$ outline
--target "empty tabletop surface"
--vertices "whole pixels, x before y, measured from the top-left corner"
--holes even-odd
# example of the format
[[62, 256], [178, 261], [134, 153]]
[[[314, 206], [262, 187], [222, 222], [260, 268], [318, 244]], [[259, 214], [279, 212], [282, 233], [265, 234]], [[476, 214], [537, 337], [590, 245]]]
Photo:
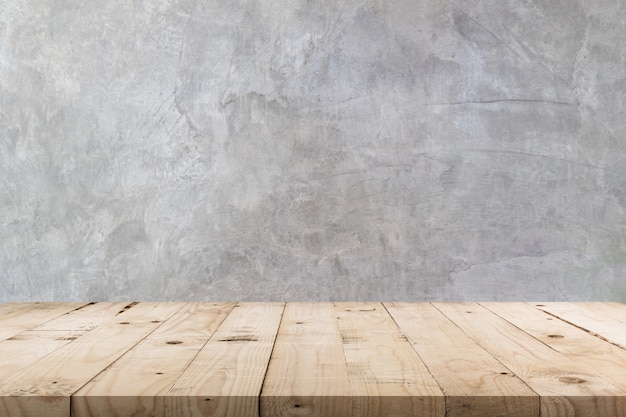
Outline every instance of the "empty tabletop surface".
[[626, 416], [626, 305], [618, 303], [518, 302], [437, 303], [379, 302], [286, 302], [66, 302], [62, 303], [0, 303], [0, 417], [88, 417], [177, 417], [190, 416], [261, 417], [304, 416], [321, 417], [502, 416]]

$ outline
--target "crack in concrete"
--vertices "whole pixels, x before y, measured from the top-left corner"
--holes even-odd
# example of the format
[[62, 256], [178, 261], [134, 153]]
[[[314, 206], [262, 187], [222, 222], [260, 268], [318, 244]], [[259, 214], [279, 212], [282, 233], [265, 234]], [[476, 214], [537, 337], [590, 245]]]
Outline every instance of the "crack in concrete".
[[511, 51], [517, 56], [527, 63], [530, 63], [528, 58], [524, 56], [517, 51], [506, 42], [488, 29], [483, 25], [476, 20], [475, 19], [471, 19], [471, 17], [465, 13], [464, 13], [468, 18], [470, 22], [471, 22], [479, 27], [485, 31], [495, 39], [499, 42], [503, 44]]
[[483, 104], [491, 104], [504, 102], [505, 103], [544, 103], [558, 105], [574, 106], [578, 106], [579, 103], [542, 99], [509, 98], [502, 98], [504, 99], [480, 100], [472, 100], [453, 102], [431, 103], [427, 103], [424, 105], [429, 107], [436, 106], [455, 106], [460, 105]]

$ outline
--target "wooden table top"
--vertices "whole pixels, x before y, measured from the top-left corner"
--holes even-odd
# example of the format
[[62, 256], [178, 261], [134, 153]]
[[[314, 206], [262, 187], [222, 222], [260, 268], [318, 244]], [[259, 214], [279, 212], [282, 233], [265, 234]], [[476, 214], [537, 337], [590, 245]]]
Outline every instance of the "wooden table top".
[[150, 417], [214, 416], [243, 417], [317, 416], [322, 417], [497, 416], [626, 416], [626, 305], [615, 303], [176, 303], [141, 302], [137, 303], [0, 303], [0, 416], [49, 417], [117, 416]]

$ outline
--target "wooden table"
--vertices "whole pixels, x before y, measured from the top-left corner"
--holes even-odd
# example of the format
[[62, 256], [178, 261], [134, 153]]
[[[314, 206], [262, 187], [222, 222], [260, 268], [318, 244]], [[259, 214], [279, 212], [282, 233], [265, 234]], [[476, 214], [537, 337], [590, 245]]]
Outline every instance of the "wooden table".
[[612, 303], [164, 303], [0, 303], [0, 416], [42, 417], [123, 416], [215, 416], [244, 417], [317, 416], [321, 417], [498, 416], [626, 416], [626, 305]]

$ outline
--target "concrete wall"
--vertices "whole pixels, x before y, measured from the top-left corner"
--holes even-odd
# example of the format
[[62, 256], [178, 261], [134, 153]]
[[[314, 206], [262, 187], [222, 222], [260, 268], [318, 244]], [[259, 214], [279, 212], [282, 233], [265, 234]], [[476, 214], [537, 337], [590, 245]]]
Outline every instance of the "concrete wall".
[[0, 302], [29, 300], [626, 300], [626, 3], [621, 0], [123, 0], [0, 0]]

